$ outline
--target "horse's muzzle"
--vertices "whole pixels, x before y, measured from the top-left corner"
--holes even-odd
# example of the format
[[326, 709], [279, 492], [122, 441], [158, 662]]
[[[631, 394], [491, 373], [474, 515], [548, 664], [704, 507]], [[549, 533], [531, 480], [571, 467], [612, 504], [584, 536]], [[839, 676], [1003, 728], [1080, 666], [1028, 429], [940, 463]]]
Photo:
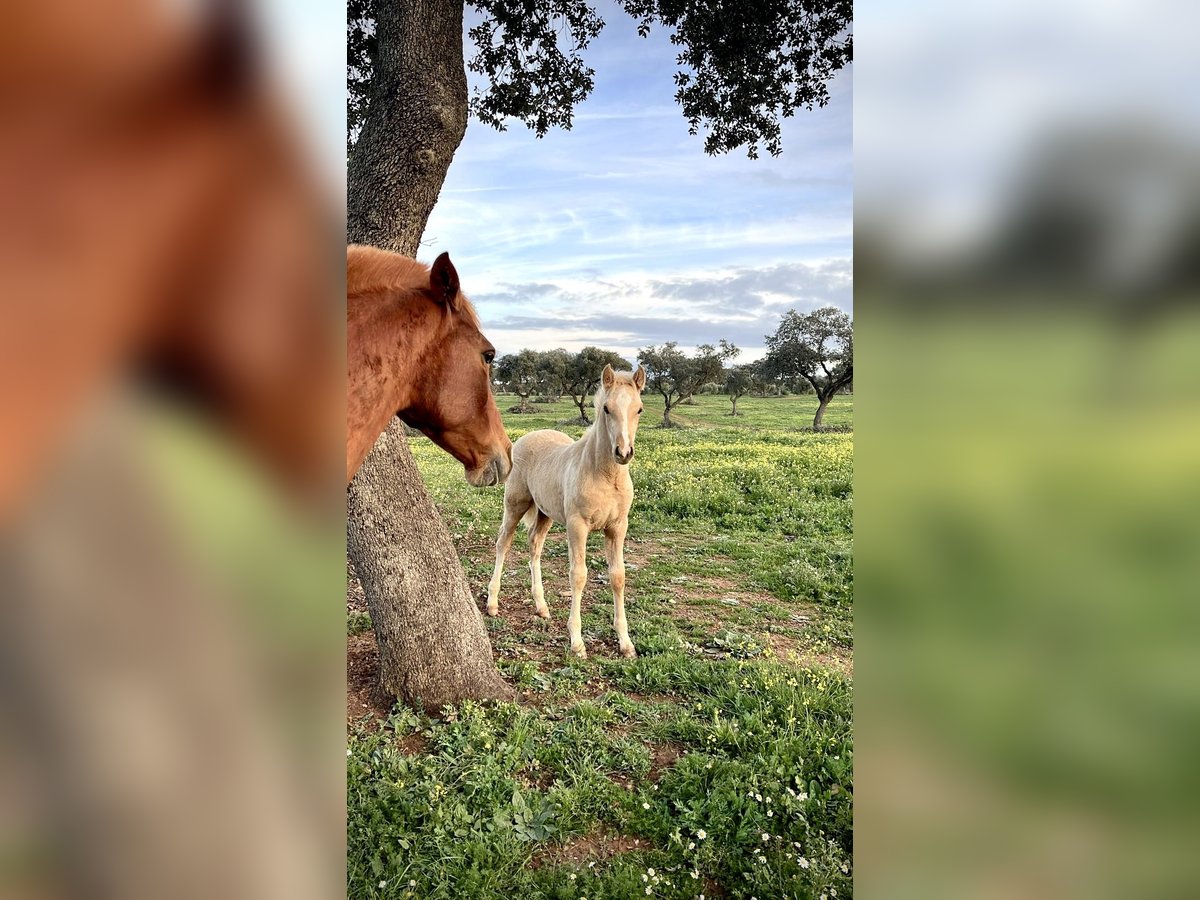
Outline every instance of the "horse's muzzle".
[[473, 487], [484, 487], [502, 484], [506, 479], [511, 470], [511, 463], [505, 454], [498, 454], [490, 459], [488, 463], [474, 470], [466, 470], [466, 479]]
[[634, 454], [634, 448], [630, 447], [627, 455], [622, 454], [619, 449], [614, 448], [614, 456], [617, 462], [622, 465], [628, 465], [633, 458]]

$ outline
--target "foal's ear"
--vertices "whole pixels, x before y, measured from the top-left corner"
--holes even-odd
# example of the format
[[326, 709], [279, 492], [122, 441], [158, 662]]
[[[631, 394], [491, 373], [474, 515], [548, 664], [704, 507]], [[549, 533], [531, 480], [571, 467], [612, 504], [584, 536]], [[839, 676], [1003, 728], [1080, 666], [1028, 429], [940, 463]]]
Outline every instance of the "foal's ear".
[[646, 373], [643, 366], [639, 365], [633, 377], [633, 382], [639, 393], [644, 389], [646, 381]]
[[602, 384], [605, 390], [611, 389], [615, 379], [615, 373], [611, 365], [606, 364], [606, 365], [602, 373]]
[[457, 310], [460, 290], [459, 276], [447, 252], [443, 252], [436, 259], [431, 269], [430, 278], [430, 290], [435, 300], [446, 305], [452, 310]]

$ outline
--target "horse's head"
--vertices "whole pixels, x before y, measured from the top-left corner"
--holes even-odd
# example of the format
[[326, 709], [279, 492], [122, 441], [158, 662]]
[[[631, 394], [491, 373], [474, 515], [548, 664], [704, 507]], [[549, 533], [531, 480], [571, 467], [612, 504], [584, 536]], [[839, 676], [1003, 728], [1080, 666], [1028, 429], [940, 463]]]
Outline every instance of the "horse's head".
[[442, 253], [431, 267], [427, 295], [442, 311], [434, 336], [418, 363], [416, 389], [411, 407], [401, 412], [401, 419], [420, 430], [464, 465], [467, 482], [477, 487], [503, 483], [511, 469], [511, 442], [503, 426], [491, 389], [491, 363], [495, 354], [494, 347], [482, 333], [476, 313], [460, 289], [458, 275], [447, 253]]
[[633, 373], [615, 371], [610, 365], [606, 365], [601, 377], [601, 386], [595, 397], [595, 404], [598, 427], [604, 431], [617, 462], [625, 466], [632, 460], [634, 453], [634, 442], [643, 405], [640, 395], [645, 386], [646, 374], [642, 365]]

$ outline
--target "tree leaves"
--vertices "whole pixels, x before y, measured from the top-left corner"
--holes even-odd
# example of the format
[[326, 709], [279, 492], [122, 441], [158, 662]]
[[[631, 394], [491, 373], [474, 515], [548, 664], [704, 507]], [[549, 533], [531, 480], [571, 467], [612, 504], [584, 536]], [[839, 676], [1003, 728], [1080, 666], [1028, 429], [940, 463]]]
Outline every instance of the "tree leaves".
[[768, 352], [764, 362], [764, 370], [772, 376], [802, 377], [811, 383], [819, 396], [823, 398], [852, 383], [853, 379], [853, 323], [846, 313], [833, 307], [824, 307], [802, 315], [791, 309], [783, 318], [775, 333], [766, 337]]
[[[636, 20], [639, 35], [646, 38], [655, 26], [669, 29], [671, 42], [678, 47], [675, 97], [693, 135], [705, 131], [704, 152], [716, 155], [744, 147], [752, 159], [764, 148], [773, 156], [782, 151], [781, 121], [801, 109], [811, 110], [829, 103], [828, 81], [853, 60], [852, 0], [620, 0], [625, 11]], [[502, 131], [512, 119], [520, 122], [542, 137], [553, 127], [571, 129], [575, 107], [592, 93], [595, 71], [584, 62], [583, 53], [606, 25], [593, 6], [584, 0], [468, 0], [484, 17], [468, 33], [477, 50], [466, 66], [486, 79], [469, 100], [474, 117]], [[365, 114], [375, 48], [373, 0], [347, 0], [348, 145], [353, 143]]]
[[571, 128], [574, 108], [589, 95], [594, 85], [594, 70], [584, 64], [581, 53], [603, 28], [605, 23], [588, 3], [571, 0], [540, 0], [531, 3], [520, 0], [469, 0], [485, 19], [468, 32], [477, 52], [467, 65], [471, 72], [487, 76], [488, 86], [476, 90], [471, 99], [471, 112], [481, 121], [503, 131], [508, 119], [517, 119], [542, 138], [551, 127]]

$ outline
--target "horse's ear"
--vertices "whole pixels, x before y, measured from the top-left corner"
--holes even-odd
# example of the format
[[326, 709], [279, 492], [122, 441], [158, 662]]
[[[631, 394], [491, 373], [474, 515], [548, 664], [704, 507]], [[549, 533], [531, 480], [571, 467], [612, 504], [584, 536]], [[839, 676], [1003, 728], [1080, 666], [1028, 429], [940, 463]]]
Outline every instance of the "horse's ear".
[[646, 373], [643, 366], [639, 365], [635, 373], [634, 372], [633, 382], [638, 391], [640, 392], [644, 389], [646, 381]]
[[602, 373], [602, 384], [605, 390], [611, 389], [615, 379], [615, 372], [610, 364], [607, 363]]
[[460, 290], [459, 276], [447, 252], [443, 252], [436, 259], [431, 269], [430, 278], [430, 290], [435, 300], [446, 305], [452, 310], [457, 310]]

